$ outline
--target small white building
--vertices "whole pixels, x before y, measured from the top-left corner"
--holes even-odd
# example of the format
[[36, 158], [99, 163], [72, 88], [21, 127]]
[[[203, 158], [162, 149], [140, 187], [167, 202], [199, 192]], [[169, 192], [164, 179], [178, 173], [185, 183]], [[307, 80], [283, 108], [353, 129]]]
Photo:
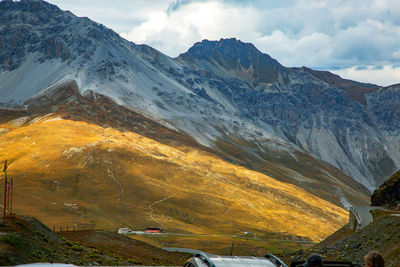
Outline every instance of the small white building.
[[119, 228], [118, 231], [119, 234], [127, 234], [132, 233], [132, 230], [129, 228]]

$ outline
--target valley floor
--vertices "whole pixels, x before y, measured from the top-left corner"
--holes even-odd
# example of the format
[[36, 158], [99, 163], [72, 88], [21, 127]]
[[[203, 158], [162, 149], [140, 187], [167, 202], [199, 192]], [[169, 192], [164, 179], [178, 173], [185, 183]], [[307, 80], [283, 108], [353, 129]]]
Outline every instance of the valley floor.
[[248, 256], [250, 255], [262, 257], [267, 254], [273, 254], [279, 256], [297, 251], [301, 249], [306, 249], [316, 244], [314, 242], [298, 240], [300, 241], [278, 239], [263, 237], [245, 236], [247, 235], [239, 236], [200, 235], [188, 235], [184, 236], [180, 235], [131, 235], [131, 238], [145, 242], [158, 247], [170, 247], [189, 248], [199, 250], [213, 254], [222, 255], [228, 255], [243, 256]]

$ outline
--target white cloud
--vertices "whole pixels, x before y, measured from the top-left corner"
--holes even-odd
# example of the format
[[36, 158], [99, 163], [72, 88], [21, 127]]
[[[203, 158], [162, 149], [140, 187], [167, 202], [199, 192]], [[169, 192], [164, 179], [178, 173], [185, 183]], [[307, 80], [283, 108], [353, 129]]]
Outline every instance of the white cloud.
[[301, 37], [302, 38], [291, 38], [281, 31], [277, 30], [270, 35], [260, 37], [254, 40], [255, 45], [263, 51], [267, 51], [273, 57], [277, 59], [284, 65], [289, 66], [317, 66], [325, 61], [329, 61], [329, 53], [330, 55], [329, 47], [332, 42], [332, 38], [327, 34], [315, 32]]
[[152, 46], [171, 56], [175, 56], [184, 52], [196, 42], [205, 39], [219, 39], [223, 37], [233, 37], [240, 33], [246, 33], [242, 35], [250, 37], [252, 33], [247, 31], [249, 27], [257, 23], [257, 16], [252, 16], [253, 8], [247, 8], [239, 9], [217, 1], [209, 1], [202, 3], [196, 2], [184, 5], [172, 12], [163, 11], [158, 10], [149, 13], [146, 21], [134, 27], [128, 32], [121, 33], [122, 36], [136, 43], [144, 43]]
[[117, 32], [128, 31], [140, 23], [141, 23], [147, 19], [149, 13], [155, 10], [165, 10], [173, 0], [132, 0], [134, 1], [126, 0], [95, 0], [97, 1], [89, 0], [46, 0], [49, 2], [56, 5], [64, 10], [68, 10], [81, 17], [87, 17], [99, 23], [103, 24]]
[[335, 73], [344, 78], [360, 81], [364, 82], [377, 84], [383, 86], [387, 86], [400, 83], [400, 67], [385, 66], [381, 68], [377, 68], [374, 66], [370, 66], [364, 69], [358, 69], [355, 67], [339, 70], [335, 70], [331, 72]]

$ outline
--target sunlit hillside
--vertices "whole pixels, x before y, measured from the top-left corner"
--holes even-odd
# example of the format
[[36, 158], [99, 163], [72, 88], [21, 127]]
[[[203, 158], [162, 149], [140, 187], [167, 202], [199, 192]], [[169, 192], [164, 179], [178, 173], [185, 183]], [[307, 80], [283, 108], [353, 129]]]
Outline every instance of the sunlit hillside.
[[313, 240], [319, 240], [333, 232], [346, 223], [348, 215], [347, 211], [317, 197], [296, 186], [278, 181], [263, 174], [224, 161], [211, 154], [188, 146], [172, 147], [132, 132], [124, 132], [84, 122], [62, 119], [52, 113], [32, 120], [24, 117], [4, 123], [0, 125], [0, 161], [9, 160], [9, 177], [13, 177], [15, 185], [14, 198], [14, 212], [35, 216], [42, 220], [50, 227], [69, 226], [78, 225], [82, 228], [97, 228], [114, 229], [125, 226], [135, 229], [142, 229], [146, 227], [161, 227], [166, 231], [177, 232], [234, 234], [246, 231], [258, 233], [277, 232], [290, 235], [307, 237]]

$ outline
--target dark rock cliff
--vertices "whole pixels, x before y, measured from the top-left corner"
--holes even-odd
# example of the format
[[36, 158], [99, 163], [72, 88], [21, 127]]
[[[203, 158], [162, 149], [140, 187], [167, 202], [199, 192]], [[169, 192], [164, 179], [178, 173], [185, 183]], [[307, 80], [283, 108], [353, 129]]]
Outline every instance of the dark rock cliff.
[[371, 197], [371, 206], [375, 206], [398, 207], [400, 203], [400, 171], [399, 171], [394, 174], [382, 185], [376, 190], [374, 192], [372, 196]]

